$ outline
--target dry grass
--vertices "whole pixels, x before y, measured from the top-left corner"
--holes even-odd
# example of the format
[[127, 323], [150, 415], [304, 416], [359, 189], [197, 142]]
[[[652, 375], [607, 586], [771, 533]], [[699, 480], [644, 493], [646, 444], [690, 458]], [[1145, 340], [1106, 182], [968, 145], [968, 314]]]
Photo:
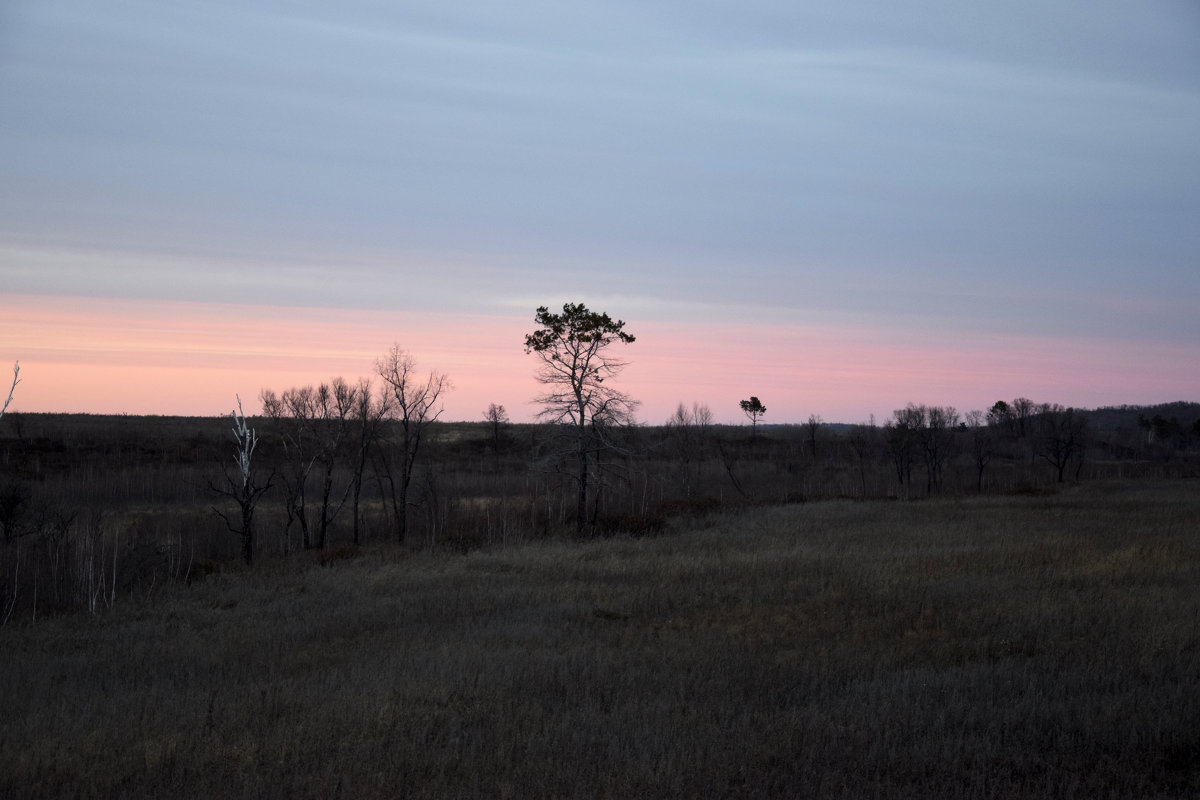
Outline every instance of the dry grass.
[[225, 571], [190, 587], [174, 586], [143, 606], [122, 603], [100, 617], [65, 617], [0, 630], [0, 794], [16, 797], [1088, 797], [1182, 797], [1200, 794], [1200, 483], [1178, 482], [1079, 485], [1055, 495], [860, 503], [838, 501], [756, 509], [683, 522], [657, 538], [543, 544], [460, 556], [371, 549], [323, 568], [301, 559], [254, 573]]

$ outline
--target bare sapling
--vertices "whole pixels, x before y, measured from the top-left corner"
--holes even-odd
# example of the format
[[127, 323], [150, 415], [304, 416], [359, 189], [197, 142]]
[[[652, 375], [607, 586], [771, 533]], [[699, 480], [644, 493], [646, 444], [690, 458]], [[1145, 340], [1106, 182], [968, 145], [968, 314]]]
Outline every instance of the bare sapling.
[[14, 363], [13, 373], [13, 377], [7, 397], [2, 407], [0, 407], [0, 419], [2, 419], [5, 412], [11, 403], [16, 385], [20, 382], [19, 375], [19, 361]]

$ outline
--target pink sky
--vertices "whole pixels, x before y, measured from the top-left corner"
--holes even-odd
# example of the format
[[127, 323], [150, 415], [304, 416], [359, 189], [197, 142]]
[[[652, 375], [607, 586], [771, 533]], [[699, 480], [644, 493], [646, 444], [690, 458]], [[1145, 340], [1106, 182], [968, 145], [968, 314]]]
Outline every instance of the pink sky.
[[1019, 396], [1077, 406], [1200, 400], [1200, 225], [1200, 64], [1194, 4], [1107, 3], [1102, 14], [1033, 2], [1037, 13], [943, 0], [918, 15], [899, 3], [636, 4], [456, 4], [443, 2], [299, 4], [111, 4], [17, 2], [0, 56], [0, 379], [19, 358], [23, 375], [13, 407], [28, 411], [227, 414], [239, 393], [252, 412], [261, 391], [371, 375], [374, 361], [396, 343], [453, 381], [443, 418], [476, 421], [493, 401], [521, 420], [534, 416], [535, 363], [521, 348], [538, 306], [576, 302], [623, 319], [636, 336], [620, 386], [642, 403], [641, 420], [661, 424], [679, 401], [707, 403], [719, 422], [744, 423], [737, 401], [755, 395], [767, 406], [766, 423], [884, 420], [909, 402], [979, 409]]
[[[527, 420], [535, 411], [534, 359], [523, 352], [522, 338], [532, 327], [532, 308], [528, 317], [300, 308], [196, 302], [98, 299], [6, 294], [0, 297], [0, 359], [21, 362], [21, 379], [10, 411], [211, 415], [229, 412], [239, 393], [248, 413], [257, 413], [259, 391], [315, 383], [340, 375], [350, 380], [373, 374], [373, 362], [395, 342], [415, 355], [420, 368], [447, 372], [455, 388], [446, 397], [445, 420], [478, 420], [490, 402], [503, 403], [515, 420]], [[1017, 396], [1078, 406], [1194, 400], [1200, 395], [1196, 371], [1181, 371], [1177, 365], [1190, 362], [1186, 349], [1068, 338], [1049, 339], [987, 334], [948, 337], [936, 331], [881, 329], [851, 325], [727, 325], [686, 322], [667, 324], [629, 318], [627, 325], [638, 341], [620, 350], [629, 363], [620, 385], [641, 403], [640, 420], [655, 425], [665, 420], [679, 401], [708, 403], [718, 422], [742, 423], [737, 401], [756, 394], [768, 408], [766, 422], [800, 422], [815, 413], [832, 422], [860, 422], [873, 413], [880, 422], [908, 402], [953, 405], [963, 412]]]

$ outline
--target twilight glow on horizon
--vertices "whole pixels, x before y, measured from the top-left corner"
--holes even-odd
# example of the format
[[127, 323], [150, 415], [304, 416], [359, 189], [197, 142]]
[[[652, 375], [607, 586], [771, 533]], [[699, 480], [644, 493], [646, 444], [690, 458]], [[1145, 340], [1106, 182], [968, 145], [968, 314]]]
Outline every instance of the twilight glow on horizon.
[[443, 420], [478, 420], [493, 401], [522, 421], [535, 414], [535, 363], [521, 348], [538, 306], [580, 302], [624, 320], [638, 341], [622, 349], [621, 388], [642, 402], [639, 419], [660, 425], [679, 402], [709, 404], [718, 422], [743, 422], [737, 401], [758, 395], [771, 422], [883, 420], [910, 401], [977, 410], [1019, 396], [1077, 406], [1200, 400], [1200, 6], [1190, 0], [967, 3], [663, 2], [286, 2], [259, 8], [221, 0], [185, 3], [18, 0], [0, 6], [0, 375], [22, 363], [11, 411], [214, 415], [230, 411], [236, 393], [254, 414], [259, 391], [364, 376], [394, 342], [452, 380]]

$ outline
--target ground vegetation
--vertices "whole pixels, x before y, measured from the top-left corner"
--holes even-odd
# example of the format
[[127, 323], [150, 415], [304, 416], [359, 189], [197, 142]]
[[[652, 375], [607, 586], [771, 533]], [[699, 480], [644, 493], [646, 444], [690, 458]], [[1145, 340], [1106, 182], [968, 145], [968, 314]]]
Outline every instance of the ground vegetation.
[[1, 795], [17, 797], [473, 797], [1176, 798], [1200, 794], [1200, 652], [1195, 623], [1200, 617], [1200, 485], [1195, 478], [1094, 479], [1060, 484], [1054, 475], [1044, 485], [988, 494], [937, 494], [918, 502], [843, 499], [722, 509], [672, 518], [653, 536], [548, 539], [455, 552], [398, 546], [388, 537], [323, 565], [300, 554], [223, 569], [192, 583], [139, 591], [96, 614], [20, 620], [0, 631]]

